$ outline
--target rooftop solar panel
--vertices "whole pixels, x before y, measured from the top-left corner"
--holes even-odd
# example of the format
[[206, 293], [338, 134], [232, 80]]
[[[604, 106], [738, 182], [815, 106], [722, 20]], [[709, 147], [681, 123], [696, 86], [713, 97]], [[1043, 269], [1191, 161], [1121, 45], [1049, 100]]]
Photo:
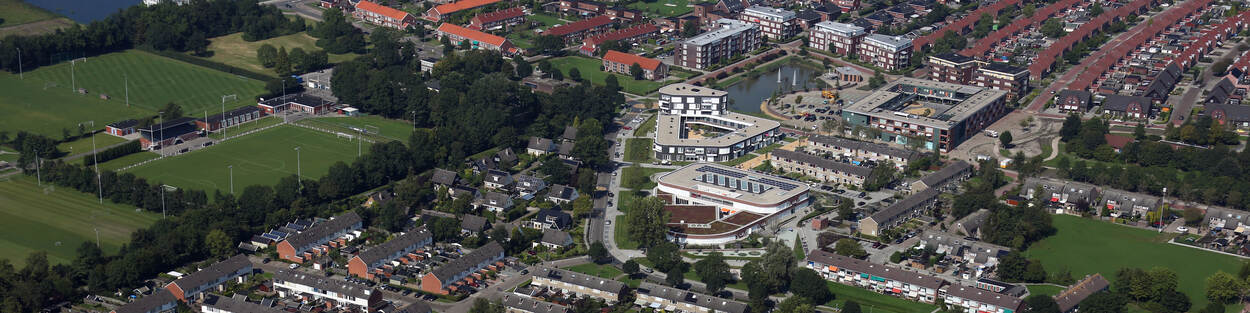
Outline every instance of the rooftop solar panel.
[[781, 189], [786, 191], [790, 191], [798, 187], [797, 185], [767, 178], [760, 178], [759, 181], [766, 184], [775, 186]]
[[737, 178], [742, 178], [748, 175], [741, 172], [736, 171], [728, 170], [721, 168], [710, 166], [704, 166], [700, 167], [697, 171], [702, 172], [708, 172], [727, 176]]

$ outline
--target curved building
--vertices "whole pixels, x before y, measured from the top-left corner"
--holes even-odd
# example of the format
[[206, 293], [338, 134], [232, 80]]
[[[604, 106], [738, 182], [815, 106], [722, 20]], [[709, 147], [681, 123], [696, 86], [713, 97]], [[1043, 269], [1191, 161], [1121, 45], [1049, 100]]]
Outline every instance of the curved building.
[[731, 160], [778, 141], [781, 135], [779, 122], [728, 111], [728, 92], [679, 82], [659, 88], [659, 112], [653, 149], [657, 160], [722, 162]]
[[668, 224], [670, 228], [669, 238], [679, 243], [703, 245], [727, 243], [747, 237], [751, 232], [763, 230], [769, 224], [798, 212], [810, 204], [809, 188], [806, 184], [789, 179], [715, 164], [692, 164], [663, 175], [659, 178], [655, 193], [668, 204], [664, 208], [672, 214]]

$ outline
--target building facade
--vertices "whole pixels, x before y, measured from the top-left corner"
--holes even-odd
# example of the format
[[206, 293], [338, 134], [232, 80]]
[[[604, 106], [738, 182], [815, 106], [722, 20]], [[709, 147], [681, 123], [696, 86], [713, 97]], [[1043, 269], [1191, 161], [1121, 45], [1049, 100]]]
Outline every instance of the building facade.
[[849, 55], [855, 53], [864, 37], [866, 36], [866, 32], [864, 28], [850, 24], [839, 23], [830, 21], [818, 22], [810, 29], [809, 46], [815, 49], [826, 50], [841, 55]]
[[[655, 194], [668, 198], [671, 205], [665, 209], [675, 214], [669, 224], [672, 230], [669, 234], [670, 239], [685, 244], [721, 244], [744, 238], [771, 221], [778, 221], [810, 206], [809, 185], [786, 178], [756, 173], [716, 164], [695, 163], [665, 174], [659, 178]], [[704, 216], [698, 222], [686, 216]]]
[[865, 37], [857, 54], [860, 61], [865, 62], [889, 71], [905, 68], [909, 65], [912, 51], [912, 42], [905, 37], [897, 36], [889, 36], [878, 34], [872, 34]]
[[406, 12], [365, 0], [360, 0], [352, 14], [356, 19], [380, 26], [403, 30], [411, 26], [416, 21], [413, 16]]
[[948, 283], [936, 277], [857, 259], [847, 257], [824, 251], [819, 249], [815, 249], [808, 253], [805, 266], [815, 271], [827, 280], [846, 285], [867, 289], [875, 292], [894, 296], [917, 302], [934, 304], [941, 297], [939, 290]]
[[739, 16], [739, 20], [758, 25], [761, 32], [769, 39], [778, 40], [789, 38], [797, 35], [801, 30], [801, 26], [797, 19], [795, 12], [783, 9], [761, 6], [753, 6], [743, 11]]
[[344, 282], [343, 280], [334, 281], [326, 277], [288, 270], [280, 270], [273, 273], [273, 289], [283, 298], [290, 297], [305, 301], [321, 300], [326, 302], [329, 309], [337, 309], [367, 311], [372, 312], [371, 308], [375, 308], [383, 303], [383, 293], [375, 289], [370, 288], [362, 284]]
[[466, 282], [482, 278], [484, 276], [478, 271], [489, 271], [496, 270], [505, 265], [502, 261], [505, 256], [503, 248], [496, 242], [492, 242], [432, 270], [421, 278], [421, 289], [426, 292], [445, 295], [455, 291]]
[[1005, 103], [1006, 91], [980, 87], [946, 83], [928, 80], [904, 77], [880, 88], [861, 100], [845, 107], [841, 115], [849, 125], [876, 128], [883, 132], [877, 139], [906, 145], [909, 140], [924, 140], [924, 150], [936, 150], [946, 152], [985, 129], [1007, 113]]
[[300, 263], [310, 260], [314, 256], [329, 252], [329, 244], [333, 239], [341, 244], [346, 244], [345, 236], [362, 228], [362, 221], [359, 215], [353, 212], [349, 212], [326, 221], [321, 222], [302, 232], [293, 235], [278, 243], [276, 248], [279, 258], [293, 262]]
[[[717, 162], [728, 161], [773, 143], [780, 139], [780, 122], [728, 111], [728, 92], [682, 83], [666, 85], [659, 89], [660, 98], [659, 102], [660, 112], [658, 116], [653, 151], [657, 159], [672, 161], [712, 161]], [[697, 133], [689, 127], [695, 124], [710, 130]]]
[[861, 187], [863, 183], [871, 173], [871, 168], [854, 165], [801, 152], [779, 149], [770, 152], [768, 158], [772, 166], [788, 173], [800, 173], [805, 176], [821, 180], [822, 182], [848, 186]]
[[514, 7], [498, 11], [480, 14], [472, 18], [467, 28], [480, 31], [502, 29], [525, 22], [525, 17], [526, 13], [524, 9], [520, 7]]
[[412, 253], [433, 244], [432, 236], [425, 226], [421, 226], [374, 247], [365, 250], [349, 260], [347, 267], [350, 275], [368, 279], [379, 279], [378, 274], [388, 277], [392, 268], [390, 263], [397, 260], [405, 264], [424, 257]]
[[659, 80], [668, 76], [668, 65], [658, 60], [612, 50], [610, 50], [603, 56], [603, 67], [605, 71], [630, 76], [632, 75], [631, 70], [633, 64], [638, 64], [643, 72], [643, 78], [649, 80]]
[[505, 55], [510, 55], [516, 53], [517, 49], [511, 42], [504, 38], [486, 33], [448, 23], [444, 23], [437, 28], [436, 33], [441, 37], [448, 37], [450, 41], [457, 44], [461, 42], [468, 41], [473, 49], [482, 49], [501, 52]]
[[625, 284], [618, 281], [556, 268], [543, 266], [531, 273], [532, 277], [531, 286], [542, 287], [558, 290], [566, 294], [573, 294], [579, 297], [583, 296], [605, 301], [609, 305], [619, 301], [626, 288]]
[[761, 33], [758, 25], [741, 21], [728, 19], [720, 19], [715, 22], [714, 28], [697, 36], [688, 39], [677, 44], [674, 56], [674, 61], [677, 65], [690, 68], [703, 69], [730, 59], [736, 56], [748, 53], [759, 48], [762, 44]]

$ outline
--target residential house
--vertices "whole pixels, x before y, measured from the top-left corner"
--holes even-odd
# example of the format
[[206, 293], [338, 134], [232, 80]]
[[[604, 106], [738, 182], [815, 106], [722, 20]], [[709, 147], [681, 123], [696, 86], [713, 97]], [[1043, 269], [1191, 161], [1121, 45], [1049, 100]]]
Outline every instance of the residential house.
[[619, 301], [626, 288], [625, 283], [609, 279], [552, 267], [543, 266], [533, 271], [531, 286], [548, 288], [561, 291], [563, 293], [603, 300], [610, 305]]
[[458, 44], [467, 41], [472, 49], [482, 49], [499, 52], [505, 55], [512, 55], [520, 51], [509, 41], [506, 38], [486, 33], [449, 23], [444, 23], [437, 28], [436, 32], [439, 37], [446, 37], [452, 42]]
[[474, 277], [469, 277], [480, 270], [496, 270], [505, 265], [502, 261], [505, 256], [503, 248], [496, 241], [492, 241], [487, 244], [443, 265], [432, 270], [421, 278], [421, 289], [426, 292], [438, 294], [448, 294], [458, 288], [455, 284], [463, 280], [473, 280], [481, 278], [480, 274]]
[[1146, 216], [1147, 213], [1160, 207], [1162, 204], [1159, 197], [1143, 194], [1114, 189], [1106, 189], [1101, 192], [1103, 207], [1114, 212], [1113, 215], [1118, 216], [1124, 213], [1130, 213], [1134, 216]]
[[1250, 106], [1246, 106], [1237, 104], [1206, 104], [1204, 114], [1211, 117], [1214, 121], [1224, 126], [1228, 129], [1250, 130]]
[[672, 312], [690, 312], [731, 313], [745, 313], [749, 311], [746, 304], [730, 299], [721, 298], [686, 290], [644, 282], [642, 282], [637, 289], [637, 302], [643, 307], [662, 308]]
[[891, 205], [882, 210], [871, 215], [859, 221], [859, 232], [873, 236], [881, 236], [883, 232], [903, 224], [913, 218], [919, 217], [929, 210], [935, 207], [940, 193], [935, 189], [926, 189], [912, 194], [902, 200]]
[[546, 154], [555, 151], [556, 147], [551, 139], [544, 138], [540, 137], [531, 137], [527, 145], [527, 153], [533, 155], [537, 156]]
[[382, 292], [362, 284], [345, 282], [341, 279], [334, 279], [318, 274], [310, 274], [293, 270], [283, 270], [273, 271], [273, 288], [282, 299], [289, 297], [304, 301], [310, 301], [319, 300], [324, 301], [327, 308], [332, 309], [367, 311], [385, 303]]
[[789, 173], [796, 173], [828, 183], [860, 187], [872, 172], [871, 168], [841, 162], [806, 153], [780, 149], [776, 149], [769, 153], [768, 159], [774, 167]]
[[852, 258], [821, 250], [817, 249], [808, 252], [805, 266], [815, 271], [827, 280], [846, 285], [863, 288], [876, 292], [891, 295], [913, 301], [934, 304], [940, 297], [939, 290], [948, 283], [939, 278], [919, 273], [911, 272], [903, 269]]
[[523, 7], [514, 7], [493, 12], [479, 14], [472, 18], [467, 28], [480, 31], [503, 29], [526, 22], [525, 17], [526, 13]]
[[1127, 96], [1115, 94], [1103, 94], [1104, 98], [1101, 106], [1103, 113], [1116, 118], [1125, 119], [1150, 119], [1154, 117], [1156, 108], [1154, 108], [1152, 99], [1147, 97], [1135, 96]]
[[574, 243], [573, 239], [569, 233], [563, 231], [552, 229], [544, 229], [542, 238], [539, 244], [553, 250], [572, 246]]
[[560, 184], [552, 185], [547, 196], [547, 200], [559, 204], [568, 204], [575, 200], [579, 197], [577, 190], [572, 187]]
[[402, 30], [406, 29], [413, 25], [416, 21], [412, 15], [406, 12], [366, 0], [361, 0], [356, 4], [355, 9], [352, 13], [355, 18], [376, 25]]
[[502, 0], [463, 0], [439, 5], [428, 10], [423, 18], [435, 22], [439, 22], [443, 19], [455, 13], [481, 7], [500, 2]]
[[529, 221], [524, 225], [528, 227], [538, 229], [555, 229], [560, 230], [571, 229], [572, 223], [572, 219], [571, 215], [556, 208], [554, 208], [541, 210]]
[[505, 307], [506, 313], [566, 313], [570, 311], [566, 306], [539, 300], [526, 296], [515, 293], [506, 293], [502, 295], [501, 304]]
[[605, 71], [629, 76], [632, 75], [631, 68], [636, 63], [642, 70], [642, 78], [649, 80], [660, 80], [668, 76], [668, 66], [658, 60], [612, 50], [610, 50], [603, 56], [603, 67]]
[[436, 188], [449, 188], [453, 186], [456, 186], [459, 178], [458, 173], [453, 171], [447, 170], [440, 168], [436, 168], [431, 171], [430, 182], [434, 184]]
[[863, 161], [884, 162], [892, 162], [897, 169], [901, 169], [922, 154], [915, 151], [890, 146], [886, 144], [861, 141], [831, 136], [812, 135], [805, 142], [805, 147], [812, 150], [831, 154], [835, 156], [848, 157], [853, 165], [865, 165]]
[[114, 313], [153, 313], [170, 312], [174, 311], [177, 306], [179, 300], [171, 293], [166, 289], [161, 289], [152, 294], [137, 299], [131, 302], [118, 307], [109, 312]]
[[484, 208], [489, 211], [497, 213], [497, 214], [508, 210], [513, 206], [513, 199], [511, 195], [493, 191], [487, 191], [478, 202], [479, 206]]
[[240, 254], [213, 264], [194, 273], [189, 274], [166, 285], [165, 288], [177, 299], [184, 302], [193, 302], [203, 294], [215, 288], [219, 291], [224, 291], [223, 284], [231, 280], [237, 280], [240, 284], [253, 270], [253, 265], [246, 255]]
[[567, 43], [577, 42], [587, 37], [595, 35], [611, 30], [613, 23], [612, 17], [602, 15], [558, 26], [552, 27], [541, 33], [545, 35], [555, 36], [561, 38]]
[[483, 181], [486, 188], [497, 190], [505, 190], [510, 188], [513, 184], [513, 179], [511, 174], [505, 171], [499, 170], [488, 170]]
[[1084, 113], [1090, 109], [1092, 104], [1092, 94], [1083, 90], [1076, 90], [1066, 89], [1059, 92], [1054, 101], [1054, 105], [1061, 111], [1066, 112]]
[[327, 244], [332, 240], [340, 239], [340, 244], [345, 244], [346, 240], [341, 240], [344, 236], [351, 232], [362, 228], [362, 219], [354, 212], [349, 212], [313, 226], [307, 230], [293, 235], [278, 243], [276, 248], [279, 258], [298, 263], [302, 263], [314, 256], [323, 254], [329, 251]]
[[1224, 208], [1211, 207], [1206, 209], [1204, 217], [1204, 225], [1213, 230], [1220, 230], [1224, 229], [1235, 230], [1250, 225], [1250, 212]]
[[469, 214], [465, 214], [460, 217], [461, 223], [461, 233], [466, 235], [479, 234], [487, 230], [490, 225], [486, 219], [486, 218], [480, 216]]
[[236, 298], [214, 295], [207, 295], [199, 305], [201, 313], [282, 313], [287, 312], [276, 307], [246, 301], [246, 298], [236, 294]]
[[945, 295], [944, 299], [946, 304], [954, 306], [962, 307], [964, 312], [969, 313], [985, 312], [988, 313], [1014, 313], [1022, 309], [1022, 299], [1010, 295], [998, 293], [961, 285], [950, 285], [943, 289]]
[[[1083, 203], [1087, 205], [1093, 205], [1099, 197], [1098, 190], [1092, 185], [1084, 183], [1074, 182], [1042, 177], [1031, 177], [1027, 178], [1021, 190], [1021, 196], [1027, 199], [1032, 199], [1036, 196], [1042, 197], [1050, 203], [1061, 206], [1065, 208], [1071, 208], [1079, 203]], [[1039, 189], [1041, 194], [1035, 194]]]
[[989, 217], [990, 213], [987, 209], [980, 209], [958, 220], [953, 224], [951, 226], [951, 231], [961, 235], [976, 238], [982, 238], [981, 228]]
[[[936, 253], [944, 254], [958, 261], [979, 265], [992, 266], [998, 263], [999, 258], [1009, 253], [1011, 249], [1006, 247], [969, 239], [961, 235], [931, 230], [927, 230], [920, 234], [918, 244], [927, 248], [934, 248]], [[977, 272], [975, 277], [979, 277], [986, 273]]]
[[1067, 289], [1054, 296], [1055, 300], [1059, 307], [1060, 312], [1067, 313], [1071, 313], [1076, 312], [1079, 308], [1079, 303], [1095, 293], [1105, 291], [1109, 289], [1110, 283], [1098, 273], [1094, 273], [1093, 275], [1089, 275]]
[[911, 184], [909, 188], [913, 192], [926, 189], [934, 189], [947, 192], [956, 190], [962, 181], [966, 180], [972, 176], [973, 170], [972, 165], [961, 160], [958, 160], [951, 163], [939, 170], [923, 177], [919, 180]]
[[548, 187], [545, 181], [537, 177], [525, 174], [522, 174], [514, 176], [514, 189], [521, 194], [534, 194]]
[[409, 258], [410, 254], [433, 244], [433, 238], [431, 233], [424, 225], [410, 231], [400, 234], [381, 244], [364, 250], [348, 261], [347, 268], [350, 275], [370, 280], [379, 279], [390, 276], [393, 264], [398, 258], [400, 263], [406, 264], [415, 259], [415, 255]]
[[599, 45], [609, 41], [615, 41], [619, 44], [624, 45], [629, 45], [645, 41], [647, 39], [659, 34], [660, 30], [655, 24], [649, 23], [643, 23], [637, 25], [585, 38], [579, 52], [586, 55], [594, 55], [599, 49]]

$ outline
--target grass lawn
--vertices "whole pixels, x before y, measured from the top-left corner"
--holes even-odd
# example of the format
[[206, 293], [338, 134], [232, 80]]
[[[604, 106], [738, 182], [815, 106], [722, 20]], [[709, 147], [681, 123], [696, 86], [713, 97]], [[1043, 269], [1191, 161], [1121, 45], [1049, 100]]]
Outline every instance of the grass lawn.
[[[130, 105], [147, 110], [154, 116], [161, 105], [171, 102], [181, 105], [184, 113], [189, 116], [201, 116], [204, 111], [217, 112], [221, 110], [221, 95], [236, 94], [238, 100], [226, 102], [226, 109], [230, 109], [255, 104], [254, 98], [264, 92], [264, 82], [233, 75], [136, 50], [124, 51], [89, 58], [74, 65], [74, 78], [78, 87], [87, 89], [89, 93], [81, 98], [98, 99], [99, 94], [104, 93], [112, 97], [107, 103], [123, 106], [125, 101], [128, 76]], [[56, 92], [78, 96], [71, 90], [71, 62], [63, 62], [26, 73], [26, 80], [35, 80], [39, 87], [33, 90], [42, 90], [43, 82], [55, 82], [56, 86], [40, 94]], [[99, 126], [113, 121], [100, 118], [94, 118]]]
[[567, 268], [567, 270], [609, 279], [614, 279], [623, 274], [623, 271], [610, 265], [604, 265], [592, 263], [586, 263]]
[[32, 73], [27, 73], [26, 80], [21, 80], [18, 75], [13, 75], [6, 72], [0, 74], [0, 110], [5, 113], [0, 115], [0, 131], [8, 131], [11, 137], [18, 131], [25, 131], [45, 135], [57, 139], [62, 138], [62, 129], [67, 129], [76, 134], [78, 123], [94, 120], [99, 128], [110, 122], [147, 115], [149, 112], [137, 108], [124, 106], [124, 101], [102, 100], [93, 96], [82, 96], [70, 92], [68, 85], [62, 88], [43, 90], [44, 84], [42, 80], [32, 78]]
[[759, 155], [751, 153], [748, 153], [744, 155], [726, 162], [721, 162], [722, 165], [731, 166], [736, 166], [740, 164], [755, 158]]
[[625, 92], [638, 95], [645, 95], [655, 91], [665, 83], [648, 80], [635, 80], [631, 77], [617, 74], [611, 74], [601, 70], [602, 60], [580, 56], [569, 56], [549, 60], [552, 66], [564, 73], [566, 78], [570, 77], [569, 72], [572, 68], [577, 68], [582, 78], [588, 80], [596, 85], [604, 85], [606, 77], [609, 75], [615, 75], [619, 84]]
[[57, 15], [31, 4], [26, 3], [21, 0], [0, 0], [0, 27], [7, 27], [44, 20], [56, 18]]
[[911, 301], [881, 294], [865, 289], [841, 284], [833, 282], [826, 282], [832, 292], [836, 295], [836, 299], [824, 304], [832, 307], [841, 308], [847, 300], [852, 300], [858, 303], [865, 312], [927, 313], [932, 311], [937, 308], [936, 306], [919, 302]]
[[354, 127], [363, 129], [372, 130], [375, 126], [378, 132], [378, 136], [393, 140], [405, 141], [405, 143], [414, 131], [414, 125], [409, 121], [390, 119], [379, 116], [359, 116], [357, 117], [331, 117], [319, 118], [313, 119], [318, 122], [331, 124], [346, 128]]
[[116, 170], [123, 167], [159, 157], [158, 153], [144, 151], [144, 152], [135, 153], [119, 158], [100, 163], [99, 167], [101, 171], [108, 170]]
[[1034, 244], [1025, 252], [1028, 258], [1040, 260], [1048, 272], [1054, 272], [1066, 267], [1072, 272], [1074, 279], [1095, 273], [1100, 273], [1109, 280], [1114, 282], [1116, 273], [1120, 268], [1133, 267], [1148, 269], [1154, 267], [1168, 267], [1178, 274], [1178, 290], [1189, 296], [1194, 308], [1203, 308], [1208, 302], [1205, 296], [1205, 278], [1220, 270], [1230, 273], [1237, 273], [1241, 261], [1234, 257], [1166, 243], [1171, 235], [1066, 215], [1054, 215], [1053, 219], [1057, 234]]
[[652, 155], [652, 149], [654, 140], [649, 138], [628, 138], [626, 142], [624, 160], [627, 162], [633, 162], [648, 163], [653, 161]]
[[338, 161], [350, 162], [356, 158], [357, 143], [334, 135], [294, 126], [281, 126], [238, 138], [187, 154], [163, 159], [127, 171], [153, 182], [158, 182], [182, 188], [201, 189], [211, 194], [215, 189], [227, 193], [230, 187], [228, 166], [233, 165], [235, 193], [250, 185], [273, 185], [283, 177], [297, 173], [296, 147], [300, 147], [300, 166], [304, 178], [318, 178], [326, 174], [330, 166]]
[[629, 250], [638, 249], [639, 245], [640, 244], [632, 240], [628, 235], [628, 220], [625, 215], [621, 215], [616, 218], [614, 232], [614, 240], [618, 247], [621, 249]]
[[1066, 289], [1062, 287], [1053, 286], [1049, 285], [1026, 285], [1027, 288], [1030, 294], [1038, 294], [1042, 295], [1053, 296], [1061, 292]]
[[534, 21], [538, 22], [542, 24], [541, 28], [545, 29], [556, 25], [561, 24], [568, 23], [568, 21], [562, 19], [555, 16], [539, 13], [541, 14], [535, 14], [527, 15], [526, 18], [529, 21]]
[[[648, 190], [656, 187], [657, 183], [651, 180], [650, 178], [652, 174], [671, 171], [671, 169], [661, 168], [631, 167], [633, 166], [622, 169], [622, 187], [637, 190]], [[642, 176], [646, 181], [640, 185], [634, 184], [629, 184], [634, 176]]]
[[634, 137], [640, 137], [644, 136], [655, 129], [656, 125], [656, 116], [652, 115], [649, 119], [645, 121], [641, 124], [634, 130]]
[[636, 9], [646, 12], [662, 15], [668, 17], [673, 17], [682, 15], [691, 12], [692, 8], [688, 6], [690, 2], [686, 0], [657, 0], [653, 2], [636, 2], [628, 5], [629, 8]]
[[50, 263], [69, 263], [77, 256], [76, 249], [84, 242], [95, 242], [97, 228], [101, 246], [108, 253], [114, 253], [129, 240], [131, 233], [137, 229], [145, 227], [156, 221], [161, 215], [142, 212], [136, 212], [134, 207], [112, 203], [106, 199], [101, 206], [95, 194], [84, 193], [70, 188], [54, 187], [43, 188], [38, 186], [35, 178], [17, 174], [12, 180], [0, 182], [0, 249], [4, 257], [20, 267], [29, 253], [42, 250], [47, 252]]
[[534, 48], [534, 45], [529, 38], [533, 38], [522, 35], [522, 32], [512, 32], [505, 37], [516, 46], [523, 49], [529, 49]]
[[79, 139], [74, 141], [62, 143], [57, 145], [58, 150], [66, 153], [67, 156], [84, 153], [92, 151], [92, 137], [95, 137], [95, 146], [99, 149], [107, 147], [111, 145], [122, 143], [127, 141], [125, 139], [108, 134], [104, 132], [100, 132], [92, 136]]
[[[289, 51], [295, 48], [301, 48], [308, 53], [323, 50], [315, 45], [317, 39], [305, 33], [299, 33], [252, 42], [248, 42], [242, 39], [242, 32], [209, 39], [210, 43], [208, 50], [212, 52], [212, 56], [205, 58], [213, 61], [277, 77], [273, 71], [263, 67], [256, 58], [256, 50], [266, 43], [280, 49], [284, 47]], [[338, 63], [350, 60], [358, 56], [357, 54], [347, 53], [349, 54], [329, 54], [329, 63]]]

